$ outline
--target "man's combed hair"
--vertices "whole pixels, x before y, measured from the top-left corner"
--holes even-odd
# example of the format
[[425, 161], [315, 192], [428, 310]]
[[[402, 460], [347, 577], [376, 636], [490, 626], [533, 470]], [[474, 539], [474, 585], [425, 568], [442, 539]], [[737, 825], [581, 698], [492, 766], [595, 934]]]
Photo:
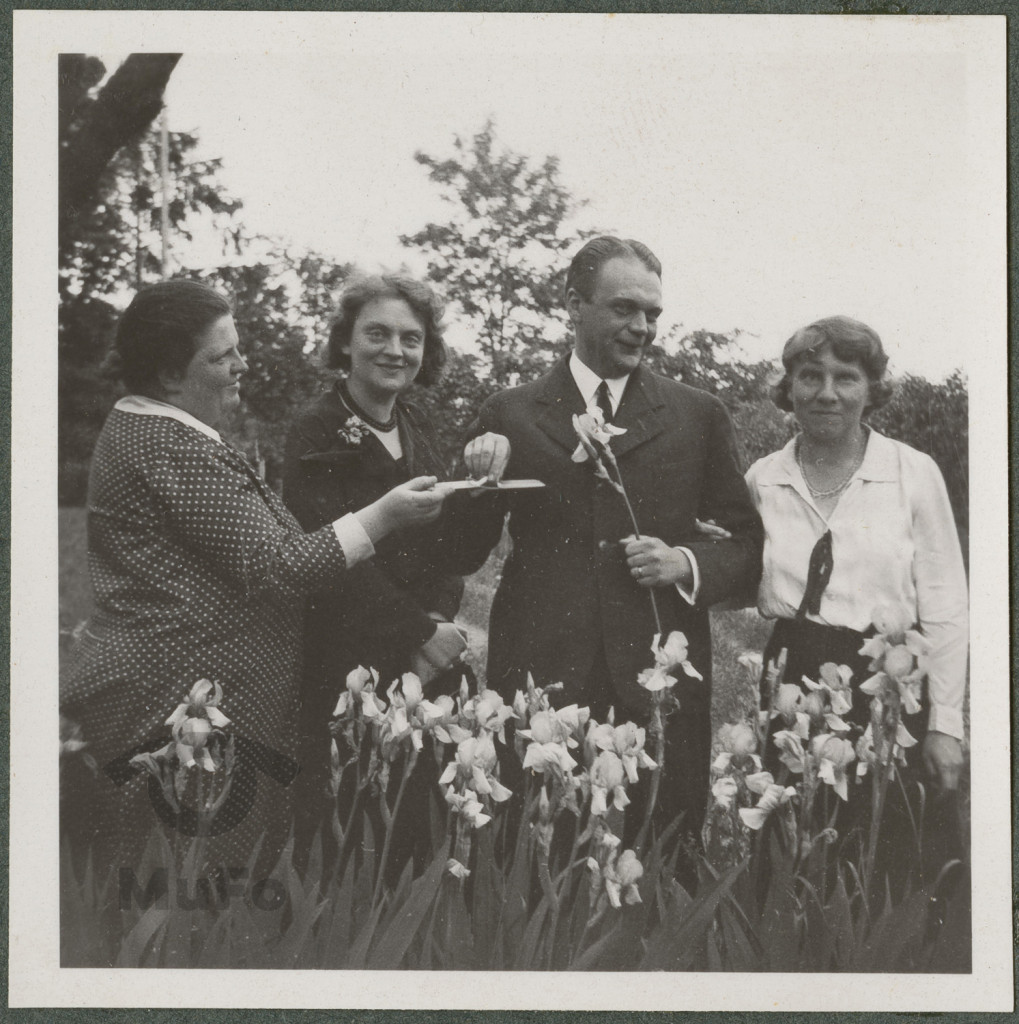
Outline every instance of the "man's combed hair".
[[349, 347], [355, 322], [362, 310], [369, 302], [382, 298], [395, 298], [405, 301], [421, 323], [424, 331], [424, 349], [421, 368], [415, 382], [427, 386], [435, 384], [440, 378], [447, 359], [447, 351], [443, 336], [443, 303], [429, 285], [403, 274], [359, 275], [345, 286], [332, 321], [326, 353], [326, 365], [331, 368], [349, 371], [351, 365], [349, 352], [343, 350]]
[[199, 338], [217, 321], [233, 312], [230, 302], [208, 285], [191, 280], [179, 279], [160, 282], [139, 290], [119, 321], [112, 351], [106, 365], [107, 372], [120, 378], [131, 392], [158, 398], [162, 392], [161, 374], [183, 374], [194, 355]]
[[574, 289], [586, 301], [591, 300], [598, 275], [603, 265], [614, 258], [624, 258], [637, 260], [658, 277], [662, 275], [661, 263], [651, 250], [641, 242], [631, 239], [622, 239], [612, 236], [600, 236], [586, 242], [573, 258], [567, 273], [564, 289], [564, 296]]
[[793, 412], [790, 390], [793, 373], [802, 360], [825, 345], [829, 345], [837, 358], [845, 362], [856, 362], [862, 367], [869, 381], [869, 392], [865, 413], [873, 412], [887, 404], [894, 392], [894, 385], [886, 376], [888, 359], [879, 335], [867, 325], [849, 317], [840, 315], [820, 319], [800, 329], [791, 336], [784, 346], [782, 360], [785, 373], [770, 390], [772, 400], [781, 410]]

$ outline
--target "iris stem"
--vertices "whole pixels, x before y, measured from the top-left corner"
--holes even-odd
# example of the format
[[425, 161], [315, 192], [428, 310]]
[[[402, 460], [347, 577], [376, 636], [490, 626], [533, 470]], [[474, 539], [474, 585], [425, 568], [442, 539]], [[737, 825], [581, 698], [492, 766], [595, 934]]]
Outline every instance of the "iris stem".
[[[605, 444], [604, 451], [607, 459], [615, 474], [615, 480], [609, 480], [622, 497], [630, 519], [635, 539], [642, 539], [636, 516], [625, 487], [617, 461], [609, 446]], [[653, 589], [648, 589], [650, 599], [657, 632], [659, 636], [663, 634], [662, 622], [656, 598]]]
[[387, 827], [372, 902], [372, 907], [376, 906], [381, 895], [385, 876], [385, 870], [391, 845], [392, 836], [408, 781], [416, 765], [418, 754], [417, 749], [412, 749], [405, 762], [397, 794]]
[[634, 844], [634, 851], [637, 857], [641, 858], [643, 854], [643, 848], [649, 831], [652, 816], [657, 800], [665, 754], [664, 747], [664, 726], [660, 696], [656, 697], [656, 702], [650, 726], [651, 733], [654, 744], [656, 767], [652, 771], [648, 801], [641, 827]]
[[876, 858], [880, 826], [883, 815], [887, 791], [894, 769], [894, 751], [901, 708], [895, 706], [887, 728], [883, 732], [885, 761], [879, 780], [875, 781], [873, 792], [871, 825], [866, 859], [864, 867], [864, 902], [869, 906], [871, 887]]

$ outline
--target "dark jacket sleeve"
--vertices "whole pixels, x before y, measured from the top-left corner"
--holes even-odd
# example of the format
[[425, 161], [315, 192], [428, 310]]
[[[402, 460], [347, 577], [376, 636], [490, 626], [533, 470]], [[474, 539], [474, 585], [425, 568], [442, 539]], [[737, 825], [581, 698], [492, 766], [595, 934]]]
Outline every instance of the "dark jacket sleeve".
[[[393, 654], [410, 655], [431, 638], [435, 631], [435, 623], [410, 592], [401, 587], [373, 559], [355, 567], [358, 571], [349, 573], [342, 587], [332, 588], [317, 600], [319, 619], [330, 616], [338, 629], [370, 639], [373, 646], [389, 648]], [[297, 420], [288, 434], [284, 458], [283, 491], [284, 501], [304, 528], [313, 530], [350, 512], [357, 511], [346, 486], [351, 469], [342, 462], [322, 463], [305, 460], [304, 456], [327, 450], [330, 443], [328, 418], [313, 408]]]
[[698, 518], [704, 521], [711, 520], [731, 533], [732, 539], [712, 540], [699, 536], [684, 544], [697, 559], [701, 582], [697, 605], [708, 606], [730, 598], [740, 603], [744, 595], [754, 595], [761, 573], [763, 529], [740, 468], [732, 424], [722, 403], [713, 397], [710, 402], [708, 444], [709, 459]]

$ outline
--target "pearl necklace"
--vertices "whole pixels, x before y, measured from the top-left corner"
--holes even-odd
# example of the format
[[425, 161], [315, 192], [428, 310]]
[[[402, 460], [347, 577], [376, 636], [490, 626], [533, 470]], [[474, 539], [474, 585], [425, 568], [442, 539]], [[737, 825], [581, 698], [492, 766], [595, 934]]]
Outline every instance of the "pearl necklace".
[[798, 437], [795, 448], [796, 461], [804, 481], [812, 498], [821, 499], [833, 497], [845, 490], [862, 463], [864, 457], [866, 445], [857, 454], [853, 464], [847, 476], [837, 485], [833, 488], [828, 490], [817, 490], [810, 482], [802, 459], [800, 442]]

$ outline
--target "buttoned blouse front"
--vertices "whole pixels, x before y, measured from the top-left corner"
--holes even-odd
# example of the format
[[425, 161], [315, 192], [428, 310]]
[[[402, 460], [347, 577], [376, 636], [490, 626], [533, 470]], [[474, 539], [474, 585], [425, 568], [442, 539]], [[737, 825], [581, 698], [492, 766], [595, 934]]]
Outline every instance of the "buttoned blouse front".
[[930, 457], [870, 429], [865, 457], [827, 520], [811, 498], [796, 460], [795, 441], [752, 465], [746, 480], [765, 526], [762, 578], [757, 607], [764, 617], [793, 619], [804, 595], [811, 550], [826, 530], [831, 530], [833, 567], [829, 582], [822, 595], [818, 614], [807, 618], [826, 625], [866, 631], [876, 609], [889, 606], [904, 611], [918, 623], [931, 645], [929, 660], [930, 729], [961, 737], [968, 643], [968, 608], [966, 576], [954, 521], [942, 475]]

